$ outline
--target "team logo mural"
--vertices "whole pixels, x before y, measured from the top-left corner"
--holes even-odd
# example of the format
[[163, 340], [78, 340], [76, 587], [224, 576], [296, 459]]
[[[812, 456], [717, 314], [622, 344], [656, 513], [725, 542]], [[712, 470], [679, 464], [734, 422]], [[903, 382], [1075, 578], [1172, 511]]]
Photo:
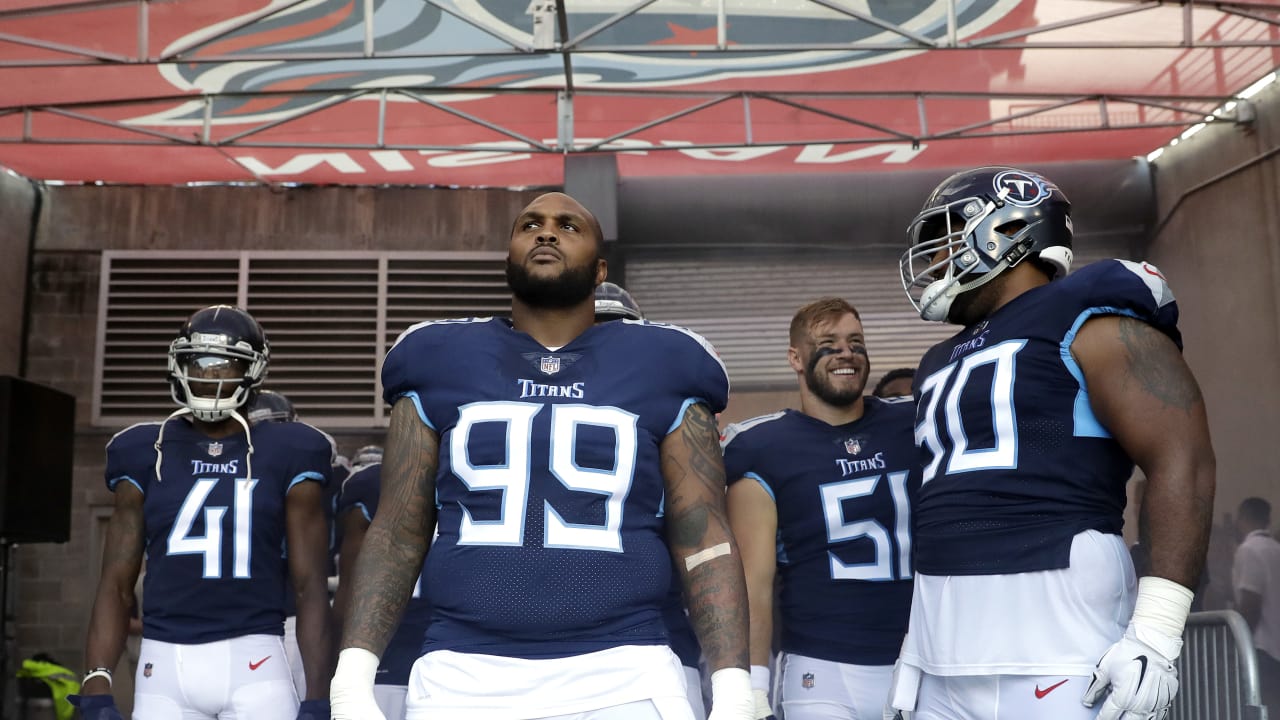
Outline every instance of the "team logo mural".
[[[293, 7], [220, 37], [235, 20], [199, 30], [176, 41], [175, 46], [210, 38], [193, 56], [246, 57], [245, 62], [168, 64], [161, 69], [165, 79], [180, 89], [210, 93], [339, 90], [361, 87], [412, 87], [428, 89], [547, 86], [562, 83], [563, 59], [556, 53], [502, 55], [504, 36], [525, 45], [533, 41], [531, 3], [515, 0], [441, 0], [439, 6], [418, 0], [373, 0], [374, 43], [378, 54], [413, 55], [417, 57], [266, 62], [250, 60], [255, 54], [296, 54], [316, 58], [337, 54], [360, 54], [365, 46], [364, 3], [357, 0], [313, 0]], [[579, 86], [633, 88], [712, 83], [740, 78], [797, 76], [887, 62], [921, 52], [900, 34], [841, 14], [808, 0], [729, 0], [727, 35], [730, 43], [745, 45], [874, 43], [887, 49], [766, 52], [644, 54], [607, 52], [574, 55], [574, 77]], [[586, 40], [580, 49], [716, 43], [715, 3], [658, 3], [620, 21]], [[942, 38], [947, 33], [948, 0], [847, 0], [848, 8], [928, 38]], [[312, 94], [284, 98], [219, 97], [212, 111], [218, 124], [272, 121], [327, 102], [328, 97]], [[996, 23], [1018, 5], [1018, 0], [960, 0], [956, 3], [959, 36], [968, 37]], [[635, 5], [631, 0], [566, 0], [571, 37], [594, 27]], [[193, 102], [131, 121], [147, 125], [194, 125], [202, 123], [204, 104]], [[289, 0], [273, 0], [270, 5], [284, 6]], [[465, 98], [456, 94], [445, 99], [454, 102]]]

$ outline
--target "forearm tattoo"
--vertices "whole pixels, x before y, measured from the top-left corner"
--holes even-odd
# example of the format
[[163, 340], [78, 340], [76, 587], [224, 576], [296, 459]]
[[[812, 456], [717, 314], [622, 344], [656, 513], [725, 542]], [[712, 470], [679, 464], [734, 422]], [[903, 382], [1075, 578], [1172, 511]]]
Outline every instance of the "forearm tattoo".
[[[712, 669], [748, 666], [748, 604], [740, 557], [733, 542], [725, 508], [725, 479], [718, 432], [713, 415], [706, 406], [696, 405], [689, 409], [676, 437], [666, 440], [680, 444], [663, 453], [663, 471], [670, 493], [666, 508], [668, 541], [685, 589], [685, 599], [692, 625]], [[733, 552], [716, 556], [689, 569], [684, 562], [689, 555], [726, 543]]]
[[380, 655], [399, 624], [403, 609], [419, 574], [435, 522], [434, 481], [438, 460], [438, 437], [421, 423], [410, 401], [401, 400], [394, 408], [387, 438], [387, 463], [383, 469], [379, 511], [366, 534], [356, 565], [352, 601], [344, 626], [342, 647], [362, 647]]

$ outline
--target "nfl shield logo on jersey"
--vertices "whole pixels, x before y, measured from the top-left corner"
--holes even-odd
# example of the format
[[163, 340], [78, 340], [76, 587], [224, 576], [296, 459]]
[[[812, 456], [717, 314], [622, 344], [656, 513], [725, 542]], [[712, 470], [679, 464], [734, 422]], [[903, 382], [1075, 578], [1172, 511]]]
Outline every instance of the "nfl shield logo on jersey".
[[149, 662], [145, 664], [143, 673], [144, 677], [148, 677], [148, 678], [152, 676], [153, 668], [153, 664]]
[[815, 685], [815, 681], [814, 674], [810, 672], [807, 672], [802, 675], [802, 687], [805, 689], [812, 689]]
[[847, 438], [844, 443], [845, 448], [848, 454], [855, 455], [859, 454], [861, 451], [861, 444], [859, 439], [855, 438]]
[[210, 457], [219, 457], [222, 453], [223, 447], [222, 443], [216, 442], [211, 442], [208, 444], [207, 451]]
[[543, 356], [540, 360], [540, 369], [544, 374], [551, 375], [556, 374], [560, 369], [560, 358], [556, 356]]

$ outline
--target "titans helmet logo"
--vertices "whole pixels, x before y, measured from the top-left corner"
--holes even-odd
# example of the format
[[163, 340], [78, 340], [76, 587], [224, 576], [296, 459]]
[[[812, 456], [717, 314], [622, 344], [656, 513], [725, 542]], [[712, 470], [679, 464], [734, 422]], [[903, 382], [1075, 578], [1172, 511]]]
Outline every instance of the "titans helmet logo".
[[996, 175], [993, 181], [994, 188], [997, 193], [1004, 192], [1005, 201], [1020, 207], [1034, 207], [1046, 199], [1050, 194], [1045, 180], [1037, 175], [1015, 171], [1005, 171]]

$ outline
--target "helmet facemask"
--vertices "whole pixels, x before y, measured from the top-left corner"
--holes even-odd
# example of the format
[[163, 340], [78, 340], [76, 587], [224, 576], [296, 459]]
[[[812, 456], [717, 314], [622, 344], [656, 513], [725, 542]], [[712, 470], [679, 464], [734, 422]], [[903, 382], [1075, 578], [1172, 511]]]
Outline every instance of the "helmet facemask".
[[226, 419], [247, 402], [253, 389], [262, 383], [266, 373], [267, 354], [254, 348], [244, 340], [231, 345], [227, 336], [219, 334], [193, 333], [191, 337], [180, 337], [171, 344], [168, 363], [172, 396], [175, 402], [189, 409], [194, 417], [205, 422], [216, 423]]

